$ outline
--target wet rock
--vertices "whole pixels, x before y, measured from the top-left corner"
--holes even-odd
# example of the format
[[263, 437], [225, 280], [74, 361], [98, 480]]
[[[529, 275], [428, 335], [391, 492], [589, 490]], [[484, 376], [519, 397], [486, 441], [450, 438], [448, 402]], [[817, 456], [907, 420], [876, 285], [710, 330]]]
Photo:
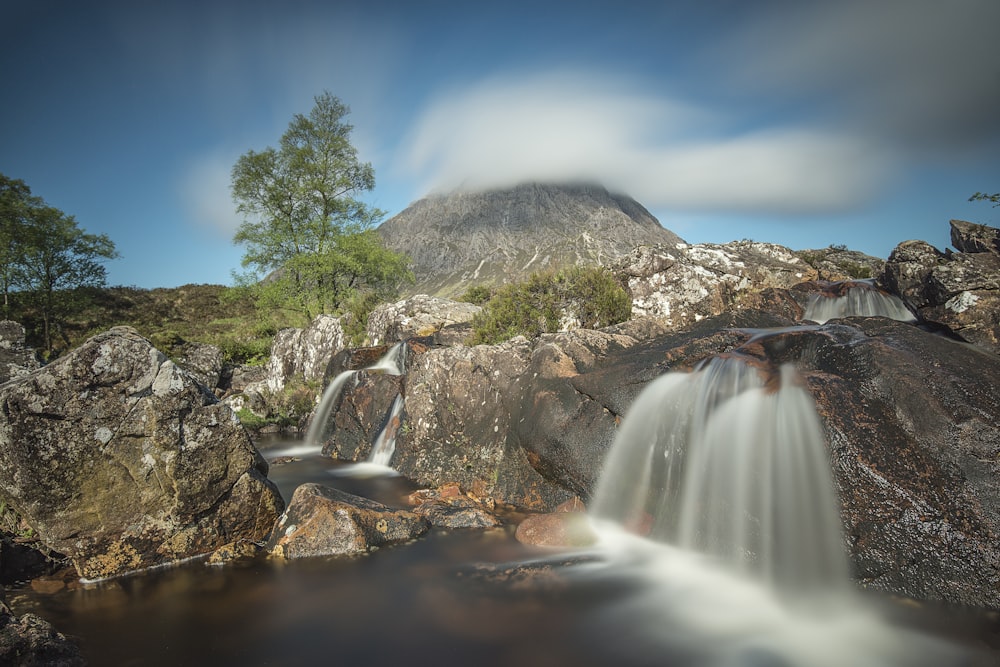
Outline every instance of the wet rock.
[[1000, 236], [1000, 229], [952, 220], [952, 240], [961, 252], [942, 253], [922, 241], [908, 241], [899, 245], [890, 256], [880, 281], [914, 307], [923, 320], [944, 327], [965, 339], [1000, 354], [1000, 252], [996, 247], [996, 238]]
[[399, 418], [393, 423], [393, 408], [396, 398], [401, 393], [403, 380], [401, 376], [365, 371], [358, 371], [343, 387], [333, 407], [334, 411], [324, 432], [330, 434], [322, 439], [324, 456], [347, 461], [362, 461], [368, 459], [372, 450], [372, 446], [379, 434], [388, 428], [396, 432], [399, 428]]
[[521, 522], [515, 532], [516, 539], [523, 544], [546, 547], [582, 547], [594, 544], [597, 538], [592, 528], [583, 503], [579, 498], [574, 498], [557, 507], [555, 511], [550, 513], [530, 515]]
[[424, 518], [410, 511], [391, 508], [371, 500], [317, 484], [301, 484], [295, 491], [287, 509], [280, 519], [267, 548], [273, 556], [289, 559], [320, 556], [364, 554], [376, 548], [411, 540], [427, 531], [429, 524]]
[[414, 337], [440, 336], [446, 334], [446, 329], [469, 322], [483, 309], [473, 304], [419, 294], [397, 302], [376, 307], [369, 316], [367, 327], [367, 336], [373, 344], [388, 344]]
[[25, 330], [22, 325], [13, 321], [5, 320], [0, 322], [0, 384], [24, 376], [40, 367], [40, 363], [35, 355], [34, 350], [25, 346]]
[[677, 330], [724, 311], [737, 301], [740, 296], [769, 287], [788, 288], [799, 282], [816, 279], [818, 275], [814, 269], [788, 249], [774, 244], [741, 241], [720, 245], [716, 244], [640, 246], [615, 266], [615, 273], [622, 277], [631, 296], [633, 316], [647, 315], [657, 317], [673, 330]]
[[255, 543], [248, 540], [240, 540], [235, 542], [224, 545], [215, 550], [209, 558], [208, 563], [214, 565], [220, 565], [239, 561], [252, 559], [260, 552], [261, 548]]
[[43, 545], [70, 558], [82, 578], [98, 579], [207, 552], [237, 538], [264, 539], [284, 505], [275, 487], [266, 477], [267, 466], [230, 410], [131, 328], [120, 327], [91, 338], [77, 350], [20, 380], [0, 386], [0, 468], [11, 473], [0, 477], [0, 498], [23, 517]]
[[0, 600], [0, 664], [22, 667], [83, 667], [86, 663], [78, 647], [64, 635], [56, 631], [51, 624], [33, 614], [26, 614], [16, 617], [4, 603]]
[[501, 502], [523, 507], [542, 509], [554, 506], [569, 496], [563, 489], [542, 477], [532, 466], [527, 453], [520, 446], [513, 433], [527, 383], [524, 376], [530, 361], [531, 343], [520, 337], [496, 346], [432, 348], [413, 357], [406, 376], [404, 421], [397, 440], [393, 468], [420, 484], [429, 487], [453, 480], [479, 496], [490, 496]]
[[471, 528], [490, 528], [498, 526], [502, 523], [495, 513], [497, 503], [491, 498], [479, 498], [470, 493], [463, 492], [458, 484], [452, 483], [433, 489], [418, 490], [409, 496], [408, 500], [414, 507], [414, 512], [424, 517], [435, 527], [456, 529]]

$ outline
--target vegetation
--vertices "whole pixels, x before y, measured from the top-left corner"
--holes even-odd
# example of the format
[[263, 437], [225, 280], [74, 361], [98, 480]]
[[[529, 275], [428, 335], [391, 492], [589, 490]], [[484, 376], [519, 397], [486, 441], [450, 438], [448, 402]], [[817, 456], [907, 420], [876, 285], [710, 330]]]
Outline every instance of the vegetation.
[[975, 192], [967, 201], [984, 201], [991, 202], [994, 207], [1000, 207], [1000, 193], [987, 194], [989, 193]]
[[113, 242], [105, 235], [88, 234], [78, 226], [74, 217], [46, 204], [42, 199], [31, 194], [31, 190], [23, 181], [0, 175], [0, 286], [3, 292], [4, 318], [13, 317], [13, 300], [15, 293], [22, 302], [30, 303], [38, 318], [41, 331], [41, 345], [49, 356], [53, 355], [57, 333], [66, 346], [70, 342], [63, 328], [67, 319], [86, 306], [87, 289], [105, 285], [106, 271], [103, 262], [118, 256]]
[[371, 293], [379, 300], [389, 299], [403, 280], [412, 280], [407, 258], [386, 248], [373, 226], [384, 213], [361, 202], [357, 196], [374, 188], [374, 171], [370, 163], [361, 163], [349, 138], [353, 127], [344, 120], [350, 111], [341, 101], [327, 92], [315, 98], [315, 105], [308, 116], [294, 115], [277, 148], [269, 147], [260, 152], [249, 151], [238, 159], [232, 171], [232, 190], [238, 211], [245, 217], [233, 240], [246, 248], [242, 263], [250, 272], [238, 279], [262, 311], [284, 310], [297, 316], [303, 325], [321, 313], [342, 314], [348, 304], [372, 303], [362, 295]]
[[[600, 328], [628, 320], [631, 309], [631, 301], [626, 291], [617, 282], [610, 272], [602, 268], [572, 268], [553, 273], [535, 273], [524, 282], [505, 285], [495, 291], [472, 322], [473, 334], [470, 342], [474, 344], [503, 342], [518, 335], [533, 336], [560, 330], [568, 319], [583, 328]], [[478, 299], [483, 295], [477, 290], [471, 296]]]

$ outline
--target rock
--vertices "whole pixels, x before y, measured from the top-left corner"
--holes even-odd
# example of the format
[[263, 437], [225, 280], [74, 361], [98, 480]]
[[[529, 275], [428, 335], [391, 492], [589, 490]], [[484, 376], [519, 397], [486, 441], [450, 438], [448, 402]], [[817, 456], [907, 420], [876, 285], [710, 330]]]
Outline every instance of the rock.
[[995, 353], [1000, 353], [1000, 253], [996, 246], [996, 239], [1000, 237], [1000, 229], [960, 221], [952, 221], [952, 241], [962, 252], [943, 254], [922, 241], [909, 241], [898, 245], [886, 263], [881, 282], [908, 302], [924, 321], [946, 328], [960, 337]]
[[1000, 254], [1000, 229], [960, 220], [950, 220], [950, 238], [955, 249], [962, 253], [989, 253]]
[[424, 517], [435, 527], [455, 529], [473, 528], [480, 529], [501, 526], [501, 520], [495, 515], [496, 503], [492, 498], [479, 498], [464, 492], [456, 482], [433, 489], [420, 489], [409, 496], [408, 502], [414, 506], [414, 512]]
[[373, 444], [379, 434], [388, 427], [392, 428], [391, 420], [394, 403], [402, 390], [402, 376], [364, 371], [358, 371], [350, 381], [344, 384], [325, 432], [330, 433], [323, 441], [323, 455], [346, 461], [361, 461], [369, 459]]
[[255, 557], [259, 553], [260, 549], [256, 543], [246, 540], [242, 540], [224, 545], [215, 550], [209, 558], [208, 563], [214, 565], [218, 565], [230, 563], [243, 560], [249, 560]]
[[826, 248], [796, 251], [793, 253], [817, 270], [817, 280], [833, 282], [875, 278], [883, 272], [885, 260], [841, 247], [831, 246]]
[[71, 558], [81, 578], [98, 579], [209, 552], [238, 538], [261, 540], [267, 536], [283, 505], [276, 488], [266, 477], [267, 466], [230, 409], [129, 327], [118, 327], [90, 339], [68, 355], [18, 381], [0, 386], [0, 402], [5, 407], [0, 422], [0, 468], [11, 473], [0, 477], [0, 498], [23, 517], [45, 547]]
[[[470, 322], [483, 309], [478, 305], [419, 294], [397, 302], [376, 307], [369, 316], [367, 326], [367, 336], [373, 345], [387, 344], [413, 337], [446, 336], [446, 329]], [[468, 334], [462, 329], [463, 337]]]
[[8, 320], [0, 321], [0, 384], [24, 376], [40, 367], [40, 363], [32, 349], [25, 346], [25, 329], [21, 324]]
[[614, 266], [615, 273], [622, 277], [631, 296], [633, 317], [646, 315], [658, 318], [672, 330], [677, 330], [724, 311], [743, 295], [769, 287], [788, 288], [802, 281], [816, 279], [817, 272], [788, 249], [774, 244], [741, 241], [722, 245], [713, 244], [641, 246]]
[[272, 393], [281, 392], [292, 377], [308, 382], [321, 380], [332, 357], [345, 346], [346, 336], [340, 319], [327, 315], [319, 315], [304, 329], [282, 329], [276, 334], [271, 350], [271, 356], [267, 368], [266, 389]]
[[496, 285], [527, 279], [531, 273], [571, 267], [609, 265], [639, 244], [676, 243], [681, 241], [636, 201], [624, 195], [611, 193], [599, 186], [526, 183], [511, 188], [479, 192], [460, 191], [422, 198], [377, 228], [389, 248], [409, 255], [416, 282], [407, 288], [413, 293], [455, 298], [473, 286]]
[[280, 519], [267, 548], [273, 556], [289, 559], [320, 556], [363, 554], [380, 547], [411, 540], [426, 532], [429, 526], [425, 519], [410, 511], [391, 508], [371, 500], [317, 484], [309, 483], [298, 486], [287, 509]]
[[519, 337], [499, 345], [467, 347], [431, 348], [413, 357], [408, 366], [404, 389], [405, 403], [403, 424], [397, 438], [393, 468], [425, 487], [453, 481], [481, 497], [490, 496], [501, 502], [528, 508], [547, 509], [566, 499], [569, 494], [557, 485], [544, 479], [532, 466], [527, 453], [517, 442], [514, 432], [527, 383], [524, 376], [529, 364], [532, 346], [525, 338]]
[[213, 390], [220, 385], [223, 367], [223, 354], [221, 348], [215, 345], [200, 343], [188, 342], [183, 345], [176, 361], [180, 366], [186, 370], [207, 388]]
[[516, 539], [523, 544], [546, 547], [582, 547], [594, 544], [597, 538], [590, 525], [589, 519], [584, 511], [557, 511], [552, 513], [530, 515], [521, 522], [515, 532]]
[[83, 667], [86, 663], [78, 647], [64, 635], [56, 631], [51, 624], [33, 614], [26, 614], [16, 617], [4, 603], [0, 600], [0, 664], [21, 667]]

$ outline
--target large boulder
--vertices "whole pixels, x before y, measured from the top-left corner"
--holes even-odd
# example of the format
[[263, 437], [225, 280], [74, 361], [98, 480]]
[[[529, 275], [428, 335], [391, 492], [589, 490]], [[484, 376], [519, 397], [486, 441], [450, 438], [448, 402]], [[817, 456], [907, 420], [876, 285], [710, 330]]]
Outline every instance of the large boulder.
[[23, 518], [46, 547], [69, 557], [83, 578], [99, 579], [208, 552], [241, 538], [259, 541], [266, 538], [284, 505], [274, 485], [266, 478], [267, 466], [228, 406], [222, 404], [188, 373], [173, 363], [131, 328], [119, 327], [92, 338], [66, 356], [20, 380], [0, 386], [0, 471], [0, 498]]
[[39, 368], [40, 364], [33, 350], [25, 346], [25, 330], [22, 325], [13, 321], [5, 320], [0, 322], [0, 384], [25, 375]]
[[304, 329], [289, 328], [280, 330], [276, 335], [272, 345], [265, 383], [266, 390], [272, 393], [280, 393], [289, 381], [295, 379], [311, 382], [322, 380], [328, 365], [333, 356], [345, 347], [346, 336], [341, 319], [328, 315], [319, 315]]
[[289, 559], [322, 556], [363, 554], [380, 547], [412, 540], [427, 531], [429, 524], [424, 518], [408, 510], [394, 509], [377, 502], [314, 483], [306, 483], [297, 488], [268, 545], [268, 549], [273, 556]]
[[741, 241], [725, 244], [687, 244], [640, 246], [615, 266], [615, 273], [621, 276], [632, 298], [632, 317], [644, 315], [659, 318], [673, 330], [678, 330], [724, 311], [738, 303], [740, 299], [766, 288], [788, 288], [800, 282], [818, 278], [817, 271], [787, 248], [779, 245], [749, 241]]
[[[416, 295], [397, 302], [378, 306], [370, 313], [367, 324], [367, 336], [373, 345], [389, 344], [409, 338], [437, 335], [441, 336], [447, 328], [471, 322], [474, 316], [483, 310], [479, 305], [426, 295]], [[459, 335], [464, 338], [469, 334], [463, 329]]]
[[880, 281], [892, 291], [901, 296], [926, 321], [943, 325], [966, 340], [1000, 354], [1000, 251], [997, 247], [998, 229], [957, 220], [951, 220], [952, 242], [960, 252], [942, 253], [923, 241], [907, 241], [898, 245], [889, 257]]
[[529, 455], [518, 443], [516, 433], [524, 391], [528, 389], [525, 375], [531, 360], [532, 344], [520, 337], [499, 345], [489, 346], [432, 348], [414, 356], [409, 364], [404, 387], [405, 403], [404, 422], [399, 432], [392, 464], [398, 471], [423, 485], [436, 486], [446, 482], [456, 482], [480, 497], [490, 496], [502, 502], [535, 509], [552, 507], [569, 498], [567, 491], [541, 475], [532, 467]]
[[21, 667], [83, 667], [86, 663], [79, 648], [64, 635], [56, 631], [51, 624], [33, 614], [25, 614], [19, 617], [14, 615], [0, 598], [0, 664]]

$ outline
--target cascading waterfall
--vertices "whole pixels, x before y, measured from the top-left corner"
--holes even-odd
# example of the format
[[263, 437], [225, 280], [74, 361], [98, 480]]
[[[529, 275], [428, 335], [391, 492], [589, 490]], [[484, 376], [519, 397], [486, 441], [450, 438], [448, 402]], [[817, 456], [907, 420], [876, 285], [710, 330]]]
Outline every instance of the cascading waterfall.
[[402, 394], [396, 396], [392, 405], [388, 419], [385, 426], [374, 441], [368, 462], [380, 466], [389, 467], [395, 450], [396, 437], [400, 426], [402, 409], [404, 402]]
[[779, 585], [797, 588], [838, 585], [848, 580], [847, 566], [822, 430], [809, 393], [797, 383], [793, 366], [772, 369], [760, 362], [737, 355], [713, 357], [692, 373], [668, 373], [652, 383], [637, 398], [619, 430], [590, 507], [593, 517], [611, 520], [658, 540], [715, 556], [738, 569]]
[[840, 283], [833, 283], [823, 292], [813, 295], [805, 310], [804, 319], [822, 324], [832, 319], [854, 316], [870, 317], [880, 316], [906, 322], [913, 322], [917, 320], [898, 296], [884, 292], [869, 282], [861, 281], [849, 281]]

